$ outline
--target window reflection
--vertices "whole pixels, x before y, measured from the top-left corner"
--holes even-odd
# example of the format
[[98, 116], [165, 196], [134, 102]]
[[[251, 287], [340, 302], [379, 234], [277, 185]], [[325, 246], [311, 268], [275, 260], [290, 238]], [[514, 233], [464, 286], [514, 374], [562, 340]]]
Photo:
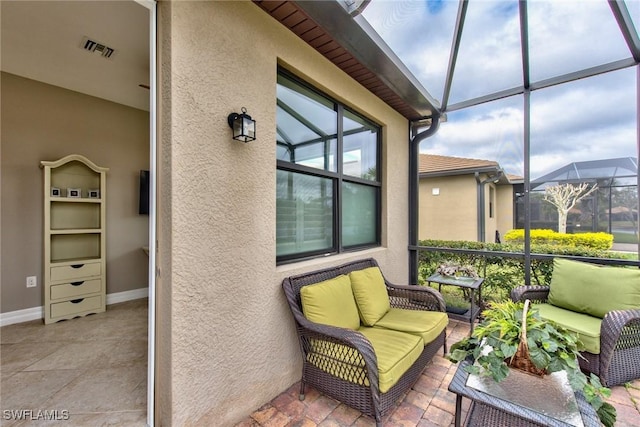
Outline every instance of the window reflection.
[[329, 171], [336, 171], [336, 164], [335, 160], [337, 147], [336, 141], [337, 131], [337, 114], [333, 103], [301, 85], [279, 74], [277, 90], [277, 159]]

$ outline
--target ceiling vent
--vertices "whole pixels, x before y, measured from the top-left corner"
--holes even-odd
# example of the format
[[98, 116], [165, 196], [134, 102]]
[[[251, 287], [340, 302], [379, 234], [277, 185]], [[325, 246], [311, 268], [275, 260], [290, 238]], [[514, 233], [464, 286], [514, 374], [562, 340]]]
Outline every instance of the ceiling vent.
[[93, 52], [102, 56], [106, 58], [111, 58], [114, 53], [114, 49], [103, 44], [99, 42], [92, 40], [85, 36], [82, 41], [82, 46], [86, 51]]

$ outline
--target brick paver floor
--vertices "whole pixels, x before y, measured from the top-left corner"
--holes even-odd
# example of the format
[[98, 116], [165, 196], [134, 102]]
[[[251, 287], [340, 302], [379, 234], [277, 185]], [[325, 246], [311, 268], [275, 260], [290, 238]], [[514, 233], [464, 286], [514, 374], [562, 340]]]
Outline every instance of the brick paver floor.
[[[349, 426], [360, 427], [376, 426], [373, 419], [307, 386], [305, 401], [298, 400], [299, 383], [295, 383], [276, 398], [255, 411], [250, 417], [235, 426], [238, 427], [345, 427]], [[448, 385], [455, 372], [457, 365], [450, 363], [440, 352], [424, 370], [421, 377], [414, 386], [383, 419], [385, 427], [415, 427], [453, 426], [455, 410], [455, 394], [448, 391]], [[624, 385], [612, 387], [612, 395], [609, 402], [616, 407], [617, 415], [616, 427], [640, 427], [640, 379]], [[469, 326], [465, 323], [451, 321], [448, 330], [447, 343], [455, 343], [469, 333]], [[463, 418], [469, 406], [469, 400], [463, 399]]]

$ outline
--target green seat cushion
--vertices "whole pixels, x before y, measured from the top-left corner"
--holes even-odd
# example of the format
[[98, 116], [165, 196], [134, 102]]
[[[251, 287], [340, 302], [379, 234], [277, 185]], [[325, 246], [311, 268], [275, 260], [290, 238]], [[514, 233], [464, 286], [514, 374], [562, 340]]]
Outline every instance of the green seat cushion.
[[[379, 389], [381, 393], [385, 393], [393, 386], [421, 355], [423, 350], [422, 340], [416, 336], [395, 331], [365, 327], [358, 329], [371, 343], [377, 358], [379, 381]], [[311, 350], [306, 357], [310, 363], [328, 373], [347, 381], [369, 387], [369, 383], [363, 359], [357, 351], [351, 347], [322, 340], [310, 340]]]
[[421, 337], [425, 345], [429, 344], [437, 338], [443, 330], [445, 330], [448, 324], [448, 317], [446, 313], [442, 312], [403, 309], [397, 308], [392, 308], [373, 326], [376, 328], [381, 328], [409, 333]]
[[378, 328], [362, 327], [358, 330], [372, 343], [377, 359], [379, 375], [379, 386], [381, 393], [388, 391], [414, 363], [422, 354], [424, 347], [422, 339], [414, 335], [401, 332]]
[[553, 305], [597, 317], [603, 318], [609, 311], [640, 308], [640, 270], [636, 268], [608, 267], [570, 260], [560, 259], [555, 259], [549, 293], [548, 302]]
[[344, 328], [353, 329], [358, 329], [360, 325], [360, 320], [357, 308], [352, 291], [349, 277], [345, 275], [341, 275], [335, 278], [302, 287], [300, 293], [303, 313], [308, 320], [318, 323]]
[[544, 304], [536, 304], [532, 305], [532, 309], [537, 309], [542, 318], [553, 321], [559, 325], [569, 330], [576, 332], [586, 351], [593, 354], [600, 354], [600, 331], [602, 320], [601, 318], [568, 310], [549, 304]]
[[390, 303], [384, 279], [378, 267], [370, 267], [365, 269], [354, 271], [349, 274], [352, 288], [361, 320], [365, 326], [373, 326], [390, 310]]

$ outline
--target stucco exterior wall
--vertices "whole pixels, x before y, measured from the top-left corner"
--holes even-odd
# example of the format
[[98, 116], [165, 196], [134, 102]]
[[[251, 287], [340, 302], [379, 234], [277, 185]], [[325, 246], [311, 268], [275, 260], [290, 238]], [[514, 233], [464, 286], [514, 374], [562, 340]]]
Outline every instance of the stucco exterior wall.
[[515, 227], [514, 220], [515, 211], [514, 210], [514, 191], [512, 185], [504, 185], [502, 186], [497, 186], [497, 228], [500, 234], [502, 241], [504, 242], [503, 236]]
[[[300, 355], [292, 319], [280, 284], [286, 276], [373, 255], [379, 262], [387, 278], [405, 284], [408, 276], [407, 242], [408, 193], [408, 128], [406, 120], [253, 4], [244, 2], [159, 2], [159, 38], [161, 45], [159, 212], [158, 353], [158, 378], [157, 401], [171, 408], [157, 411], [159, 425], [233, 425], [301, 378]], [[382, 247], [277, 267], [275, 261], [276, 201], [276, 80], [278, 64], [383, 126]], [[243, 107], [257, 120], [257, 140], [248, 144], [232, 140], [226, 115]]]
[[[475, 179], [473, 175], [460, 175], [456, 176], [425, 178], [420, 179], [419, 192], [419, 239], [456, 240], [468, 240], [473, 241], [477, 240], [477, 188]], [[434, 195], [434, 188], [440, 194]]]

